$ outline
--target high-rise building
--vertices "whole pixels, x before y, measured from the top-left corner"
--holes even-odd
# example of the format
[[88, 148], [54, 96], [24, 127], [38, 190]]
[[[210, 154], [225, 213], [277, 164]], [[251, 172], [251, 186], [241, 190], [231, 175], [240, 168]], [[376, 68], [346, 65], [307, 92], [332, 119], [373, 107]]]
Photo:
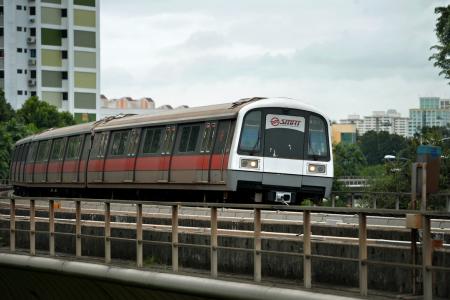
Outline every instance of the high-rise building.
[[87, 121], [96, 120], [98, 113], [100, 92], [100, 77], [99, 10], [100, 0], [0, 0], [0, 60], [0, 87], [4, 89], [6, 98], [16, 110], [30, 97], [36, 95], [42, 100], [54, 105], [62, 111], [70, 111], [78, 121]]
[[361, 119], [359, 115], [349, 115], [347, 119], [340, 120], [340, 124], [355, 124], [359, 135], [362, 135], [369, 131], [374, 131], [378, 132], [383, 131], [389, 132], [391, 134], [395, 134], [403, 136], [408, 136], [408, 126], [409, 118], [403, 117], [394, 109], [390, 109], [386, 111], [374, 111], [371, 116], [365, 116]]
[[420, 97], [420, 108], [416, 109], [410, 109], [410, 116], [409, 133], [411, 136], [416, 133], [421, 131], [423, 127], [450, 127], [450, 99], [441, 99], [438, 97]]

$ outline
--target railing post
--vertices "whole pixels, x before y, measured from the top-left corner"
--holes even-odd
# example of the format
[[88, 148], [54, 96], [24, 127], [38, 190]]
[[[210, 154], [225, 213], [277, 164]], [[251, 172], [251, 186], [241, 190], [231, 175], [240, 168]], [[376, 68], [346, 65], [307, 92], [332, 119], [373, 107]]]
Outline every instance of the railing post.
[[422, 184], [421, 203], [421, 209], [422, 211], [426, 211], [427, 209], [427, 163], [422, 163]]
[[50, 200], [49, 203], [49, 213], [48, 211], [49, 219], [49, 250], [50, 256], [55, 256], [55, 230], [54, 211], [54, 200]]
[[30, 201], [30, 228], [29, 232], [30, 246], [30, 255], [34, 256], [36, 253], [35, 238], [36, 238], [35, 216], [35, 201], [36, 200], [32, 199]]
[[332, 207], [334, 208], [336, 206], [335, 201], [335, 197], [337, 196], [333, 196], [331, 197], [332, 203]]
[[81, 238], [81, 201], [77, 200], [76, 203], [76, 256], [79, 257], [82, 255]]
[[172, 268], [173, 272], [178, 272], [178, 220], [178, 205], [173, 205], [172, 208]]
[[15, 251], [16, 240], [15, 231], [15, 199], [10, 199], [10, 251], [13, 252]]
[[432, 286], [432, 271], [428, 268], [432, 266], [432, 252], [431, 229], [431, 221], [429, 217], [423, 215], [422, 223], [423, 223], [422, 253], [423, 253], [422, 263], [423, 285], [423, 299], [432, 299], [432, 293], [433, 295]]
[[312, 285], [311, 262], [311, 218], [310, 211], [304, 211], [303, 214], [303, 273], [304, 287], [310, 289]]
[[217, 231], [218, 227], [217, 220], [217, 208], [212, 206], [211, 211], [211, 229], [210, 240], [211, 248], [210, 252], [211, 260], [211, 276], [215, 278], [218, 276], [218, 251], [217, 253], [218, 242]]
[[109, 202], [106, 202], [105, 205], [105, 217], [104, 215], [105, 221], [104, 235], [105, 241], [105, 263], [110, 263], [111, 261], [111, 241], [110, 236], [111, 238], [111, 232], [110, 223], [111, 217], [110, 206], [111, 206]]
[[374, 197], [373, 206], [374, 209], [377, 209], [377, 197]]
[[143, 243], [142, 238], [143, 240], [143, 235], [142, 222], [143, 224], [142, 215], [142, 204], [138, 203], [136, 209], [136, 263], [138, 268], [144, 267], [143, 266]]
[[450, 197], [448, 194], [446, 197], [446, 211], [449, 212], [450, 212]]
[[398, 210], [400, 209], [400, 202], [401, 194], [399, 193], [398, 192], [395, 204], [395, 209]]
[[261, 281], [261, 227], [261, 209], [259, 208], [255, 208], [254, 211], [254, 281], [259, 282]]
[[364, 297], [368, 295], [368, 278], [367, 255], [367, 219], [365, 214], [361, 213], [359, 216], [359, 280], [360, 294]]
[[355, 206], [355, 201], [354, 194], [352, 191], [351, 196], [351, 207], [354, 208]]

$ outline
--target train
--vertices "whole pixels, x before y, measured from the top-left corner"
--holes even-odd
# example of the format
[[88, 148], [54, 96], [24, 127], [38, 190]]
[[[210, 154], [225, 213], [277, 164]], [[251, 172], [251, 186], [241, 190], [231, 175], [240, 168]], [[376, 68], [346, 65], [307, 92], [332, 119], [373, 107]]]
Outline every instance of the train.
[[10, 178], [15, 194], [21, 196], [48, 196], [151, 200], [192, 201], [258, 202], [291, 204], [299, 203], [305, 199], [320, 200], [330, 194], [333, 177], [333, 162], [329, 119], [320, 111], [295, 99], [254, 97], [227, 103], [197, 107], [158, 111], [145, 115], [121, 115], [105, 118], [99, 121], [49, 130], [20, 140], [15, 144], [11, 158]]

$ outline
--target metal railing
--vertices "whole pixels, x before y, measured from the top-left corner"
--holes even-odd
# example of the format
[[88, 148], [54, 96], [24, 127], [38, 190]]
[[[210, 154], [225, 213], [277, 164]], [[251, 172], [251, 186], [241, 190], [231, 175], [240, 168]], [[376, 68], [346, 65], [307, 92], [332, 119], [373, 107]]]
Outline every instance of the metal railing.
[[[359, 289], [362, 296], [368, 296], [368, 272], [369, 266], [392, 266], [422, 271], [422, 286], [425, 299], [431, 299], [433, 290], [433, 271], [450, 272], [450, 267], [432, 265], [432, 256], [433, 250], [431, 232], [431, 219], [450, 219], [450, 213], [423, 211], [420, 214], [423, 226], [422, 246], [422, 264], [391, 262], [368, 259], [367, 216], [382, 216], [403, 217], [411, 212], [417, 215], [418, 211], [356, 208], [303, 207], [293, 206], [257, 204], [252, 205], [248, 204], [191, 203], [185, 202], [149, 202], [135, 201], [131, 203], [137, 207], [134, 214], [135, 222], [126, 224], [133, 227], [136, 232], [135, 238], [116, 237], [111, 235], [111, 229], [114, 222], [111, 222], [111, 204], [130, 204], [130, 201], [68, 198], [30, 198], [12, 197], [6, 199], [9, 203], [9, 252], [16, 252], [16, 233], [21, 232], [29, 233], [29, 255], [36, 256], [36, 233], [47, 234], [49, 239], [48, 255], [55, 256], [55, 236], [60, 235], [75, 236], [75, 257], [82, 258], [82, 238], [94, 238], [104, 240], [104, 255], [103, 259], [106, 264], [112, 264], [111, 249], [111, 241], [133, 241], [136, 246], [136, 257], [135, 264], [137, 268], [144, 268], [144, 244], [164, 246], [171, 246], [171, 268], [173, 272], [179, 272], [179, 247], [192, 247], [209, 249], [210, 255], [210, 276], [217, 279], [219, 261], [218, 250], [231, 250], [252, 253], [253, 257], [253, 280], [259, 283], [262, 279], [262, 255], [274, 254], [299, 257], [303, 259], [303, 286], [309, 290], [312, 286], [312, 260], [316, 259], [358, 263], [359, 277]], [[313, 254], [311, 250], [312, 243], [311, 218], [311, 213], [344, 214], [358, 215], [358, 232], [357, 243], [359, 250], [357, 258]], [[296, 235], [296, 240], [303, 244], [303, 251], [290, 252], [262, 249], [262, 240], [271, 238], [269, 233], [262, 231], [262, 225], [261, 212], [265, 210], [286, 210], [292, 212], [298, 212], [303, 217], [303, 234]], [[245, 209], [253, 211], [254, 221], [253, 232], [245, 235], [236, 230], [233, 236], [240, 237], [251, 237], [253, 241], [253, 248], [247, 248], [221, 246], [218, 242], [218, 237], [223, 235], [222, 230], [218, 228], [218, 209], [227, 208]], [[179, 242], [179, 235], [181, 231], [179, 225], [179, 207], [201, 207], [210, 209], [210, 226], [205, 228], [201, 233], [210, 236], [210, 245]], [[147, 205], [157, 205], [170, 207], [172, 216], [170, 225], [171, 241], [144, 240], [143, 235], [144, 228], [143, 215], [143, 207]], [[104, 203], [104, 235], [82, 234], [82, 223], [90, 224], [83, 217], [82, 203]], [[75, 208], [74, 232], [55, 232], [55, 222], [60, 220], [55, 218], [55, 204], [61, 201], [73, 203]], [[15, 224], [20, 220], [16, 215], [16, 203], [19, 199], [29, 203], [29, 215], [20, 216], [21, 222], [29, 221], [29, 229], [17, 229]], [[36, 217], [36, 201], [48, 201], [48, 218]], [[43, 222], [48, 222], [48, 231], [36, 231], [36, 221]], [[152, 231], [147, 226], [145, 231]]]

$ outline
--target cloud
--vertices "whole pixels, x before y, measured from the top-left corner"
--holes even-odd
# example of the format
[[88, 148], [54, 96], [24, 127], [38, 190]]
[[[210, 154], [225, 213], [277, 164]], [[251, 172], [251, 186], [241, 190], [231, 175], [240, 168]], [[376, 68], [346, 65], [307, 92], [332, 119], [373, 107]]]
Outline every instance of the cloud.
[[334, 119], [344, 118], [348, 113], [368, 114], [373, 110], [395, 108], [406, 114], [408, 108], [417, 106], [419, 94], [448, 97], [448, 86], [428, 60], [431, 54], [429, 47], [435, 43], [434, 30], [434, 6], [443, 5], [441, 1], [319, 1], [280, 1], [250, 0], [235, 2], [218, 0], [214, 1], [138, 1], [132, 6], [117, 0], [102, 1], [101, 31], [102, 63], [102, 92], [111, 98], [124, 95], [153, 97], [160, 104], [188, 104], [192, 106], [255, 95], [286, 96], [306, 99], [317, 106], [328, 109]]

